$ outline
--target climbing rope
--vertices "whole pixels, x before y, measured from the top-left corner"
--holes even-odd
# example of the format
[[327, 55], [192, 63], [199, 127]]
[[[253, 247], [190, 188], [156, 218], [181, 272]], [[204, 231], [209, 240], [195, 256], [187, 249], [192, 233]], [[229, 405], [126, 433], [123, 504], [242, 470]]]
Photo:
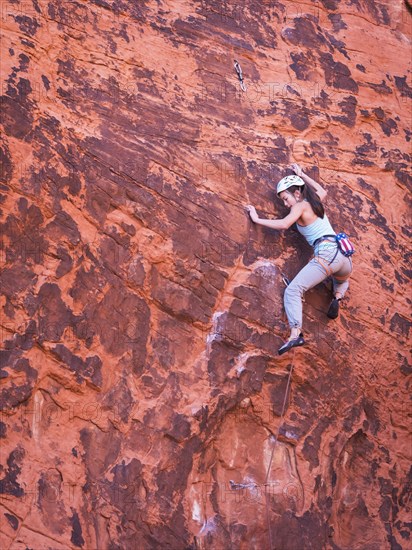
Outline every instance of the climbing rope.
[[[269, 550], [272, 550], [272, 536], [270, 522], [270, 517], [268, 503], [268, 496], [267, 487], [276, 444], [278, 440], [279, 432], [283, 421], [286, 403], [287, 398], [294, 366], [295, 353], [296, 349], [294, 348], [290, 371], [289, 372], [286, 389], [284, 397], [280, 419], [275, 438], [274, 445], [273, 445], [270, 459], [268, 469], [266, 473], [265, 484], [265, 492], [266, 510], [267, 522], [269, 537]], [[244, 82], [242, 70], [238, 61], [235, 58], [234, 63], [234, 67], [238, 77], [242, 91], [246, 93], [246, 86]], [[283, 273], [280, 274], [283, 282], [286, 287], [290, 284], [288, 277]], [[230, 481], [231, 487], [235, 489], [240, 488], [240, 484], [236, 484], [232, 481]], [[241, 484], [242, 488], [246, 487], [246, 485]], [[254, 112], [256, 112], [252, 105], [251, 105]]]
[[272, 541], [272, 536], [270, 522], [270, 518], [268, 502], [268, 493], [267, 489], [269, 476], [274, 454], [275, 449], [278, 438], [281, 425], [283, 421], [286, 403], [287, 398], [294, 366], [296, 347], [293, 351], [293, 355], [285, 392], [282, 408], [280, 419], [275, 438], [267, 471], [265, 481], [265, 494], [266, 508], [267, 524], [269, 536], [269, 550], [273, 550]]

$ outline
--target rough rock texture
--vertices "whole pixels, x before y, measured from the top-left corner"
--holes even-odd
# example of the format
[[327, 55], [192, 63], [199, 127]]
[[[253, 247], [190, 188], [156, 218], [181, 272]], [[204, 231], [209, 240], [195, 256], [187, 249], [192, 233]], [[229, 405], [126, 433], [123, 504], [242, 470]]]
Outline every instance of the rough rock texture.
[[[396, 550], [412, 548], [411, 511], [410, 365], [406, 349], [410, 324], [410, 233], [408, 227], [411, 149], [410, 3], [397, 0], [246, 1], [132, 0], [11, 0], [2, 3], [1, 281], [1, 363], [0, 548], [5, 549], [157, 549]], [[329, 291], [324, 285], [306, 294], [304, 327], [309, 345], [279, 358], [276, 350], [288, 332], [283, 311], [281, 271], [292, 277], [310, 256], [310, 249], [293, 230], [282, 233], [255, 227], [249, 221], [243, 206], [254, 203], [262, 216], [284, 216], [286, 210], [274, 200], [273, 184], [295, 160], [328, 187], [327, 210], [335, 228], [347, 230], [358, 248], [350, 291], [338, 321], [326, 319]], [[247, 91], [241, 91], [232, 60], [241, 64]]]

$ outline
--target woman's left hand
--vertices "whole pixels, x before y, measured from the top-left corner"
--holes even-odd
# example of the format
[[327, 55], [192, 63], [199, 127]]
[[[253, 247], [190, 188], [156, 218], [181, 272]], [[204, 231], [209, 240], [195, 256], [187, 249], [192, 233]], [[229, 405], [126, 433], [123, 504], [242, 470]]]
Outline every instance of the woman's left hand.
[[297, 163], [293, 163], [290, 168], [295, 172], [295, 174], [299, 176], [300, 177], [302, 177], [303, 173], [303, 171], [299, 164]]
[[250, 205], [249, 204], [246, 208], [248, 211], [251, 218], [253, 222], [257, 222], [259, 219], [259, 217], [254, 206]]

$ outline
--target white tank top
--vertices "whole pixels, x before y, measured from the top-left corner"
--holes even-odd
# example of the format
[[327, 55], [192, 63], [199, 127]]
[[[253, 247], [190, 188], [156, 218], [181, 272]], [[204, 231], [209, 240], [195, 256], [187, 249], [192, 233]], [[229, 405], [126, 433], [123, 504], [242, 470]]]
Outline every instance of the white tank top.
[[332, 227], [326, 214], [325, 213], [324, 218], [317, 217], [317, 219], [313, 222], [307, 226], [302, 226], [296, 223], [296, 226], [298, 230], [305, 238], [310, 245], [313, 246], [313, 243], [319, 238], [325, 235], [334, 235], [336, 234]]

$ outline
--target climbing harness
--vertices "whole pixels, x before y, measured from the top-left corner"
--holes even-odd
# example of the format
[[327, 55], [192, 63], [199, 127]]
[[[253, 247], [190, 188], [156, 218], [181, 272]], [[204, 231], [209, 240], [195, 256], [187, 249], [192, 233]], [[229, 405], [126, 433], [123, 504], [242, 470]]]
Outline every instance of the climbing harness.
[[355, 249], [352, 243], [349, 238], [343, 231], [335, 235], [324, 235], [320, 237], [313, 242], [314, 247], [319, 243], [323, 241], [323, 240], [334, 239], [337, 245], [337, 250], [335, 255], [333, 259], [330, 263], [332, 263], [336, 256], [339, 250], [345, 257], [349, 257], [355, 253]]
[[286, 402], [289, 390], [292, 375], [294, 367], [295, 353], [296, 350], [294, 350], [286, 388], [284, 397], [280, 419], [275, 438], [267, 471], [265, 481], [265, 489], [266, 508], [267, 522], [269, 537], [269, 548], [273, 549], [272, 538], [268, 501], [268, 493], [267, 489], [271, 466], [272, 464], [276, 444], [278, 440], [280, 428], [282, 424], [284, 416]]
[[327, 276], [330, 277], [333, 275], [333, 269], [329, 267], [330, 265], [334, 260], [337, 254], [337, 250], [332, 260], [327, 264], [326, 265], [326, 261], [323, 261], [319, 256], [315, 256], [314, 259], [317, 262], [323, 267], [325, 271]]
[[333, 270], [329, 267], [335, 259], [339, 251], [346, 257], [349, 257], [355, 253], [355, 249], [353, 245], [345, 233], [342, 232], [336, 235], [324, 235], [316, 239], [313, 243], [313, 247], [315, 248], [317, 244], [321, 243], [321, 242], [326, 240], [331, 241], [332, 238], [336, 246], [336, 250], [331, 260], [326, 264], [326, 260], [324, 261], [318, 256], [313, 257], [325, 270], [327, 276], [333, 276]]
[[242, 70], [238, 61], [236, 60], [234, 60], [234, 67], [238, 76], [240, 82], [240, 86], [242, 90], [242, 91], [246, 92], [246, 86], [243, 79], [243, 75]]

